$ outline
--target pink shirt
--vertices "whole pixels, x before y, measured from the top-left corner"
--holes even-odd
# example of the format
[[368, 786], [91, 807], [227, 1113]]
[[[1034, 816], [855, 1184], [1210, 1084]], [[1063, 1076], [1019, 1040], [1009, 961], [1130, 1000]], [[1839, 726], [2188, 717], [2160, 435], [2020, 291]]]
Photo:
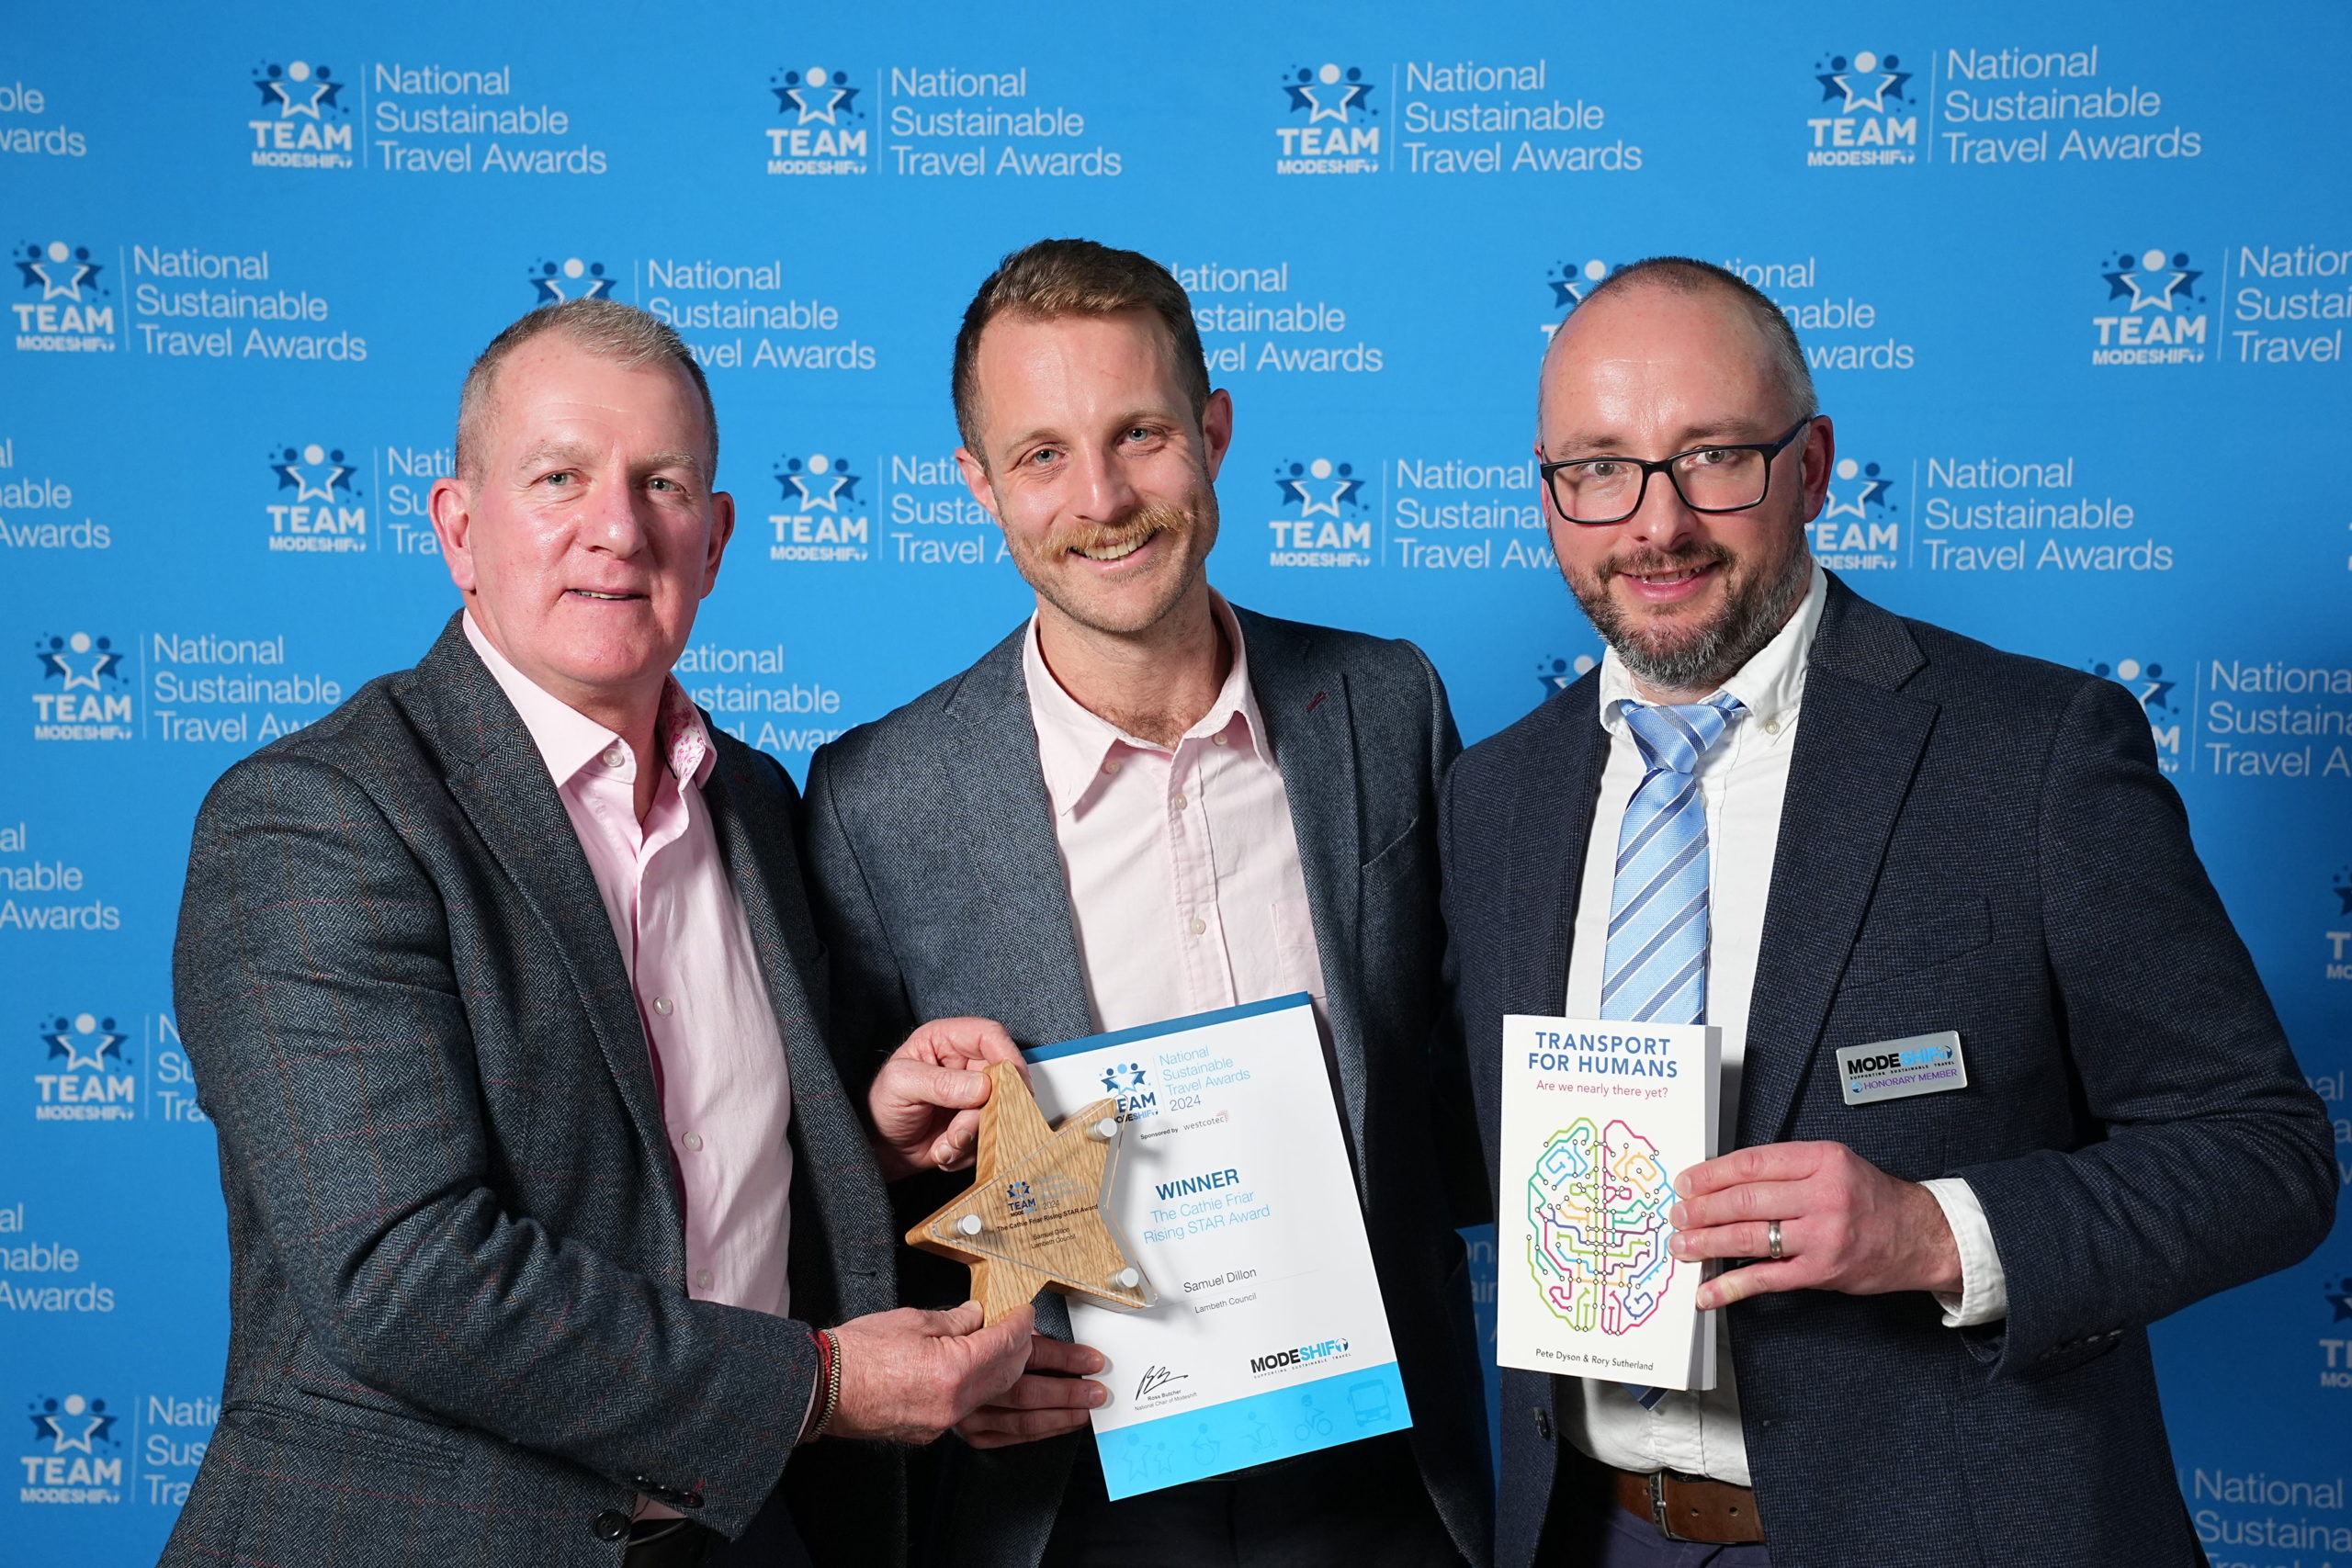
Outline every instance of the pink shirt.
[[1083, 707], [1060, 686], [1044, 662], [1034, 616], [1024, 648], [1024, 675], [1042, 768], [1070, 897], [1087, 989], [1097, 1028], [1107, 1032], [1302, 991], [1312, 994], [1321, 1015], [1325, 988], [1285, 789], [1249, 682], [1247, 654], [1238, 620], [1220, 596], [1213, 604], [1233, 650], [1233, 665], [1210, 711], [1170, 750], [1133, 737]]
[[684, 1183], [688, 1294], [693, 1297], [784, 1316], [787, 1309], [790, 1086], [783, 1043], [757, 963], [743, 908], [729, 878], [701, 792], [716, 756], [699, 715], [673, 679], [666, 687], [660, 728], [668, 750], [652, 810], [640, 827], [633, 804], [638, 759], [622, 738], [537, 687], [490, 643], [468, 615], [463, 625], [469, 640], [518, 712], [551, 775], [586, 856], [628, 974], [652, 1053], [671, 1150]]

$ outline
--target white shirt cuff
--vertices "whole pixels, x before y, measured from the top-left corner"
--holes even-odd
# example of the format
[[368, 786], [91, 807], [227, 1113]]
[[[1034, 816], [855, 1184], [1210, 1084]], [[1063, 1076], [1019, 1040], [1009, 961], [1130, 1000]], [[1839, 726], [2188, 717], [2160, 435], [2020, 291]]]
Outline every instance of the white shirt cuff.
[[1929, 1179], [1922, 1184], [1938, 1201], [1957, 1245], [1962, 1288], [1959, 1293], [1933, 1292], [1943, 1312], [1942, 1323], [1949, 1327], [1972, 1327], [1997, 1322], [2007, 1317], [2007, 1280], [1980, 1201], [1965, 1180], [1956, 1178]]

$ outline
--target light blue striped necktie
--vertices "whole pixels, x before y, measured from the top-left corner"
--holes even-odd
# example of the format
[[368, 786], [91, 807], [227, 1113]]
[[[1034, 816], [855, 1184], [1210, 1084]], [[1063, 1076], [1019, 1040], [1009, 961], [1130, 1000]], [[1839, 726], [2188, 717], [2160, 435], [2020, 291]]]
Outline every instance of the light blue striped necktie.
[[[1705, 1017], [1709, 930], [1710, 873], [1705, 806], [1696, 773], [1700, 761], [1746, 710], [1736, 697], [1721, 692], [1704, 704], [1675, 705], [1625, 704], [1622, 711], [1648, 771], [1626, 804], [1619, 836], [1600, 1012], [1601, 1018], [1684, 1024], [1702, 1022]], [[1670, 1390], [1633, 1385], [1628, 1390], [1645, 1409], [1654, 1409]]]

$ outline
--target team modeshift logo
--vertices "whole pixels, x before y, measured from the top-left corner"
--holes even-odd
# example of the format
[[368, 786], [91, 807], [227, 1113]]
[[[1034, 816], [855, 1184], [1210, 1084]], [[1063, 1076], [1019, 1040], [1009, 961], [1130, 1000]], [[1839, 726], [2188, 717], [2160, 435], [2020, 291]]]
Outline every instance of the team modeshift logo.
[[2204, 361], [2211, 319], [2195, 287], [2203, 272], [2191, 266], [2189, 253], [2152, 249], [2116, 253], [2101, 262], [2099, 275], [2106, 286], [2105, 312], [2092, 317], [2098, 337], [2091, 363], [2102, 366], [2174, 365]]
[[355, 470], [341, 448], [330, 449], [313, 443], [273, 449], [266, 467], [277, 478], [275, 498], [264, 507], [270, 523], [266, 547], [273, 552], [355, 553], [367, 549], [368, 513], [354, 482]]
[[1552, 292], [1554, 307], [1565, 313], [1579, 304], [1593, 287], [1604, 280], [1612, 269], [1600, 258], [1591, 258], [1577, 265], [1566, 263], [1558, 264], [1546, 277], [1546, 285]]
[[534, 262], [526, 276], [533, 290], [533, 307], [561, 302], [575, 299], [602, 299], [609, 297], [616, 280], [608, 276], [603, 262], [587, 262], [576, 256], [560, 261]]
[[1287, 515], [1267, 521], [1274, 540], [1270, 564], [1325, 567], [1370, 566], [1373, 562], [1372, 520], [1365, 513], [1364, 481], [1355, 476], [1353, 464], [1318, 457], [1309, 461], [1293, 461], [1278, 467], [1274, 481]]
[[[136, 1119], [137, 1080], [124, 1050], [130, 1036], [118, 1030], [115, 1019], [84, 1012], [73, 1017], [57, 1016], [42, 1021], [37, 1032], [41, 1050], [39, 1071], [35, 1075], [34, 1120], [47, 1122], [129, 1122]], [[75, 885], [42, 889], [54, 892], [79, 892], [78, 868], [65, 867]]]
[[354, 131], [348, 106], [341, 102], [345, 82], [336, 79], [331, 68], [297, 59], [286, 63], [269, 62], [254, 69], [251, 81], [262, 102], [259, 116], [246, 121], [253, 134], [251, 164], [260, 167], [345, 169], [356, 166]]
[[33, 654], [41, 670], [40, 685], [30, 694], [36, 716], [32, 738], [38, 740], [127, 740], [134, 738], [133, 699], [121, 652], [115, 649], [111, 637], [78, 631], [37, 638]]
[[1901, 68], [1899, 56], [1865, 50], [1850, 54], [1832, 54], [1817, 62], [1812, 74], [1820, 90], [1814, 113], [1805, 120], [1810, 135], [1807, 166], [1879, 166], [1913, 164], [1918, 159], [1919, 117], [1906, 92], [1914, 74]]
[[1573, 660], [1555, 656], [1539, 660], [1536, 667], [1536, 675], [1545, 699], [1566, 689], [1592, 670], [1600, 660], [1589, 655], [1577, 655]]
[[1571, 311], [1583, 301], [1590, 291], [1616, 269], [1599, 258], [1589, 258], [1580, 264], [1559, 262], [1545, 275], [1544, 285], [1550, 295], [1551, 314], [1538, 323], [1538, 329], [1547, 341]]
[[1116, 1098], [1116, 1117], [1123, 1123], [1153, 1118], [1161, 1113], [1157, 1089], [1151, 1086], [1148, 1068], [1140, 1062], [1121, 1062], [1105, 1068], [1099, 1077], [1103, 1091]]
[[[2319, 1376], [2321, 1387], [2352, 1391], [2352, 1338], [2327, 1337], [2318, 1339], [2323, 1362]], [[2321, 1292], [2332, 1336], [2352, 1334], [2344, 1325], [2352, 1324], [2352, 1271], [2323, 1282]]]
[[118, 323], [112, 288], [102, 280], [105, 265], [94, 260], [91, 247], [52, 239], [48, 242], [27, 242], [15, 248], [10, 256], [21, 277], [21, 294], [12, 302], [17, 329], [15, 346], [22, 352], [113, 352], [117, 346]]
[[113, 1504], [122, 1501], [125, 1471], [116, 1416], [108, 1412], [106, 1400], [77, 1393], [33, 1399], [28, 1409], [32, 1430], [31, 1451], [19, 1455], [24, 1472], [18, 1499], [21, 1504]]
[[779, 483], [781, 510], [769, 515], [775, 533], [769, 550], [769, 559], [779, 561], [830, 562], [865, 561], [872, 558], [872, 519], [856, 490], [862, 481], [846, 460], [817, 452], [804, 457], [786, 455], [779, 459], [773, 475]]
[[767, 150], [766, 172], [772, 175], [852, 175], [867, 174], [871, 133], [866, 110], [857, 102], [863, 90], [852, 85], [842, 71], [816, 66], [778, 71], [769, 86], [784, 123], [764, 129]]
[[1298, 66], [1286, 71], [1281, 83], [1289, 118], [1274, 129], [1280, 146], [1274, 171], [1279, 175], [1334, 175], [1374, 174], [1379, 172], [1382, 131], [1376, 121], [1380, 111], [1369, 102], [1374, 89], [1360, 66], [1325, 62], [1318, 67]]
[[1863, 462], [1850, 457], [1838, 459], [1826, 490], [1823, 510], [1808, 528], [1813, 551], [1826, 568], [1840, 571], [1890, 570], [1901, 565], [1901, 524], [1896, 516], [1895, 484], [1879, 461]]

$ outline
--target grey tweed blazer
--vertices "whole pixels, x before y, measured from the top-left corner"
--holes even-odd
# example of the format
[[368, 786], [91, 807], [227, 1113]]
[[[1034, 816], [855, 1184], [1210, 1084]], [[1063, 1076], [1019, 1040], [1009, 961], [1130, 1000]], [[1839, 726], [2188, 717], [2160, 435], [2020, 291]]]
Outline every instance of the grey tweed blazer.
[[[1414, 1421], [1411, 1445], [1433, 1500], [1467, 1560], [1487, 1561], [1491, 1486], [1462, 1248], [1448, 1214], [1447, 1156], [1476, 1168], [1467, 1089], [1442, 1006], [1435, 829], [1438, 784], [1459, 746], [1442, 683], [1414, 646], [1239, 612], [1253, 689], [1288, 795], [1321, 963], [1344, 1121]], [[917, 1020], [961, 1014], [997, 1018], [1026, 1046], [1095, 1032], [1022, 670], [1023, 627], [956, 678], [819, 751], [809, 773], [808, 829], [812, 902], [834, 958], [835, 1022], [842, 1051], [873, 1069]], [[945, 1439], [948, 1478], [932, 1530], [943, 1562], [1029, 1568], [1040, 1559], [1083, 1434], [980, 1452]], [[1041, 1328], [1068, 1337], [1062, 1299], [1049, 1292], [1038, 1303]]]
[[[418, 668], [371, 682], [325, 719], [238, 762], [213, 788], [198, 819], [175, 955], [174, 994], [203, 1107], [217, 1125], [232, 1262], [232, 1334], [222, 1414], [164, 1560], [168, 1566], [616, 1565], [625, 1545], [602, 1538], [639, 1493], [697, 1493], [702, 1522], [738, 1534], [782, 1481], [819, 1560], [888, 1564], [904, 1550], [899, 1464], [888, 1451], [829, 1441], [794, 1454], [817, 1370], [807, 1324], [687, 1298], [682, 1215], [644, 1036], [628, 977], [583, 852], [529, 733], [453, 619]], [[714, 729], [718, 756], [705, 792], [782, 1032], [793, 1092], [792, 1311], [823, 1324], [895, 1304], [890, 1214], [859, 1122], [821, 1033], [822, 956], [806, 913], [793, 833], [798, 801], [779, 766]]]

